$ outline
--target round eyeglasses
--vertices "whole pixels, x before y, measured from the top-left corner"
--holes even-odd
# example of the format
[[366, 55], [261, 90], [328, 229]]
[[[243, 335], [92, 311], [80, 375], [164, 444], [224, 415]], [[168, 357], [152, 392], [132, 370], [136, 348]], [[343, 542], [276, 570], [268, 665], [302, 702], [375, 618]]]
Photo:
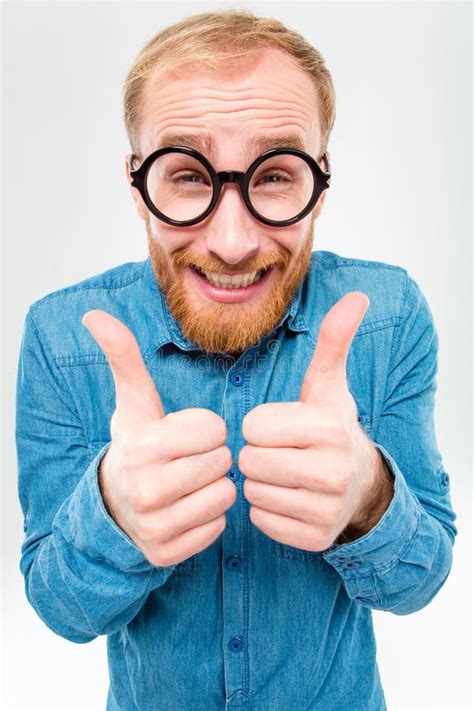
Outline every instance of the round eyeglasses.
[[[228, 182], [238, 184], [245, 206], [255, 218], [266, 225], [277, 226], [289, 226], [303, 219], [314, 207], [323, 191], [329, 187], [331, 174], [327, 153], [322, 154], [327, 169], [326, 173], [312, 156], [298, 149], [290, 148], [279, 148], [266, 151], [253, 161], [245, 173], [240, 171], [216, 171], [206, 157], [195, 149], [179, 146], [171, 146], [156, 150], [146, 158], [138, 169], [130, 171], [131, 185], [138, 189], [146, 205], [153, 214], [165, 223], [176, 226], [190, 226], [203, 221], [215, 208], [219, 200], [223, 185]], [[132, 163], [137, 156], [132, 154]]]

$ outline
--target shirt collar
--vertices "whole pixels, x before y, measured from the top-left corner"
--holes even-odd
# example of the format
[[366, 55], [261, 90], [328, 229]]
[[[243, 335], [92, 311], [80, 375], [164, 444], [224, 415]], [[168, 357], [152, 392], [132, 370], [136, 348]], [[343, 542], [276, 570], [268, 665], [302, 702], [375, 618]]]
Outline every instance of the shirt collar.
[[[152, 350], [156, 350], [166, 343], [173, 343], [185, 350], [196, 350], [197, 346], [184, 335], [180, 324], [171, 313], [163, 293], [157, 282], [151, 261], [150, 255], [144, 262], [144, 275], [143, 279], [144, 295], [143, 304], [147, 304], [147, 310], [150, 315], [151, 322], [149, 326], [154, 336]], [[306, 276], [297, 288], [290, 304], [274, 330], [275, 331], [282, 326], [285, 321], [288, 328], [295, 332], [306, 331], [308, 330], [301, 308], [302, 296], [306, 283]]]

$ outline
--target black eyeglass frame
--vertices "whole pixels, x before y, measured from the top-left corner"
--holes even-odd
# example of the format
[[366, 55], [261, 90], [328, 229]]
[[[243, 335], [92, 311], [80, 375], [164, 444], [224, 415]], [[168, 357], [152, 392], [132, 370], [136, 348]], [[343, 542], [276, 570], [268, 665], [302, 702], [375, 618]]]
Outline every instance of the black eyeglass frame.
[[[326, 151], [322, 156], [327, 167], [327, 173], [320, 167], [314, 158], [305, 152], [294, 148], [277, 148], [266, 151], [256, 158], [245, 172], [239, 171], [223, 171], [217, 172], [207, 158], [198, 151], [192, 148], [181, 146], [169, 146], [157, 150], [148, 155], [137, 170], [130, 170], [131, 185], [138, 189], [147, 207], [157, 218], [170, 225], [181, 227], [194, 225], [206, 219], [216, 206], [219, 200], [223, 185], [228, 182], [237, 184], [246, 207], [255, 218], [264, 224], [277, 227], [287, 227], [303, 219], [314, 207], [323, 191], [329, 187], [331, 175], [329, 160]], [[146, 187], [146, 180], [149, 169], [157, 158], [170, 152], [183, 153], [193, 157], [205, 167], [211, 177], [213, 188], [213, 195], [210, 203], [206, 210], [193, 219], [181, 221], [170, 218], [163, 214], [153, 203]], [[249, 184], [254, 172], [265, 159], [282, 154], [288, 154], [300, 157], [308, 164], [312, 172], [314, 180], [314, 186], [312, 195], [306, 207], [298, 214], [292, 218], [280, 221], [271, 220], [259, 214], [252, 205], [248, 193]], [[131, 154], [131, 165], [138, 156]]]

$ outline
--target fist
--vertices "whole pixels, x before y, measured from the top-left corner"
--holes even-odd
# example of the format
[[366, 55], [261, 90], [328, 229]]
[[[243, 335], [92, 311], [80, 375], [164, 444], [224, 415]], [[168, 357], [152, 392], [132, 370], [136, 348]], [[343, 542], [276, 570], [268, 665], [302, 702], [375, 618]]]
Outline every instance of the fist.
[[304, 378], [298, 402], [264, 403], [253, 409], [243, 418], [242, 433], [247, 442], [239, 454], [239, 467], [246, 476], [243, 491], [251, 505], [249, 516], [256, 527], [278, 542], [311, 551], [325, 551], [349, 524], [362, 531], [377, 501], [371, 504], [370, 493], [376, 491], [382, 465], [380, 455], [359, 424], [357, 407], [348, 387], [346, 376], [346, 362], [351, 343], [369, 305], [368, 297], [360, 292], [350, 292], [340, 299], [327, 313], [320, 326], [316, 348]]
[[202, 408], [191, 408], [166, 414], [159, 394], [142, 358], [138, 344], [132, 332], [118, 319], [104, 311], [94, 310], [86, 313], [82, 321], [106, 356], [115, 381], [116, 406], [110, 422], [111, 443], [99, 466], [99, 483], [104, 505], [117, 524], [134, 542], [154, 566], [174, 565], [209, 546], [222, 532], [226, 525], [225, 511], [236, 501], [236, 486], [224, 475], [232, 464], [232, 455], [226, 444], [227, 430], [225, 421], [213, 411]]

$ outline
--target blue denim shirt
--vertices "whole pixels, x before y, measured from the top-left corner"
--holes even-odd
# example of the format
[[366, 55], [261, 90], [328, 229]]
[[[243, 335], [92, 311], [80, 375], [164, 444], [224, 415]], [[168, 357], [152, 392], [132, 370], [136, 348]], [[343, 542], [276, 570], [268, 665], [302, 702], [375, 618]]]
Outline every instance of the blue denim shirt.
[[[404, 616], [427, 606], [449, 575], [456, 529], [449, 491], [450, 485], [435, 438], [434, 419], [438, 338], [430, 309], [417, 284], [404, 268], [380, 262], [347, 258], [328, 251], [315, 251], [306, 277], [277, 327], [235, 360], [224, 355], [207, 356], [184, 337], [158, 286], [149, 260], [127, 263], [36, 300], [26, 314], [18, 369], [16, 435], [20, 494], [25, 534], [20, 565], [29, 602], [50, 630], [73, 642], [86, 643], [101, 635], [107, 635], [110, 682], [107, 711], [215, 711], [234, 708], [256, 711], [379, 711], [387, 707], [378, 670], [372, 615], [373, 608]], [[359, 539], [315, 552], [280, 544], [253, 526], [237, 461], [244, 442], [240, 425], [245, 414], [260, 403], [297, 400], [304, 375], [312, 357], [321, 320], [334, 303], [350, 290], [361, 290], [371, 302], [351, 345], [347, 363], [347, 381], [358, 408], [360, 422], [394, 473], [395, 494], [378, 525]], [[113, 378], [105, 356], [80, 319], [90, 309], [102, 309], [118, 317], [133, 331], [167, 413], [191, 407], [209, 408], [225, 419], [234, 463], [226, 474], [237, 486], [237, 499], [226, 512], [227, 525], [221, 536], [206, 549], [174, 566], [154, 567], [106, 511], [98, 487], [97, 466], [110, 443], [109, 423], [116, 404]]]

